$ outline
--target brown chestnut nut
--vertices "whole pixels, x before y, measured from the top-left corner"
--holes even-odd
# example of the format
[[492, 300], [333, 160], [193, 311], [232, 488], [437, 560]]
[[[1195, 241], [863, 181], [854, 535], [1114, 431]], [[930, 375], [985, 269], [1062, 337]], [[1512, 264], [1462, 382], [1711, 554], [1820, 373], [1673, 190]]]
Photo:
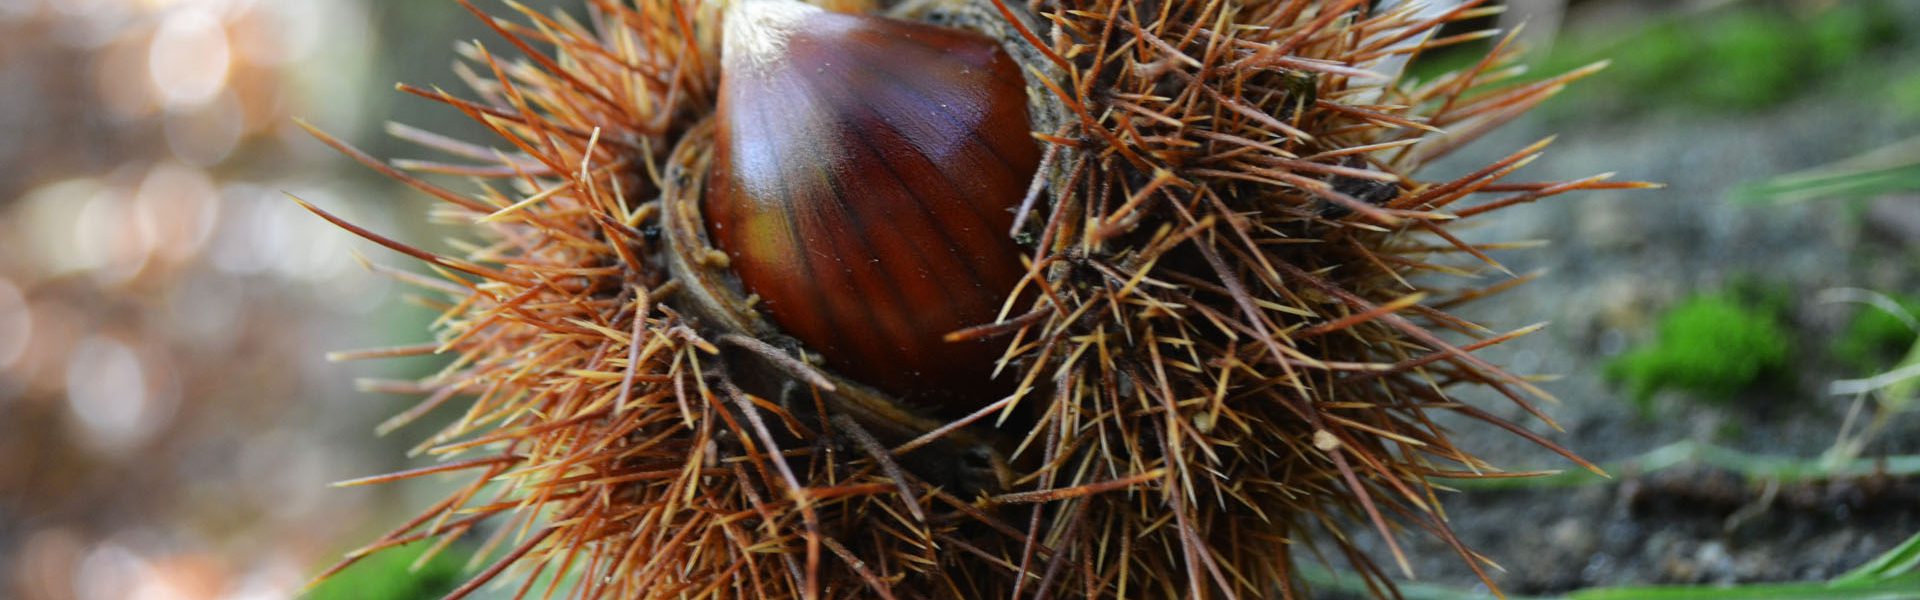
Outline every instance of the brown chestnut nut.
[[728, 12], [711, 166], [701, 207], [709, 237], [772, 322], [843, 375], [917, 404], [966, 411], [1000, 391], [989, 382], [1001, 342], [946, 342], [945, 334], [993, 321], [1024, 270], [1020, 248], [1008, 234], [1017, 206], [1037, 168], [1041, 151], [1029, 132], [1026, 84], [1019, 67], [995, 41], [971, 32], [876, 17], [833, 13], [791, 0], [746, 0]]

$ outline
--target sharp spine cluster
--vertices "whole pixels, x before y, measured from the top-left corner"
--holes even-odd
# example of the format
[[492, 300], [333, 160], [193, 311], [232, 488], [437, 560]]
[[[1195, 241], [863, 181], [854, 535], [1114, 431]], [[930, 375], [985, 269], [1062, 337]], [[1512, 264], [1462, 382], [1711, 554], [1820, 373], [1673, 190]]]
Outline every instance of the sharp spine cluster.
[[[1449, 410], [1515, 433], [1590, 469], [1572, 453], [1451, 395], [1454, 385], [1489, 387], [1531, 412], [1544, 391], [1471, 353], [1538, 329], [1497, 333], [1443, 311], [1523, 282], [1528, 276], [1450, 293], [1432, 286], [1431, 275], [1507, 271], [1486, 254], [1502, 245], [1466, 243], [1447, 227], [1498, 209], [1578, 190], [1644, 187], [1599, 176], [1567, 182], [1507, 182], [1507, 177], [1538, 156], [1546, 140], [1451, 181], [1419, 181], [1416, 169], [1522, 114], [1593, 69], [1522, 82], [1506, 37], [1477, 65], [1427, 82], [1375, 78], [1365, 68], [1384, 59], [1487, 38], [1488, 34], [1432, 35], [1442, 25], [1490, 14], [1482, 2], [1468, 1], [1429, 18], [1407, 11], [1369, 12], [1366, 0], [1278, 0], [1271, 2], [1072, 0], [1038, 3], [1044, 19], [1015, 21], [1006, 45], [1034, 45], [1041, 97], [1065, 115], [1057, 129], [1035, 134], [1047, 147], [1038, 184], [1014, 227], [1028, 244], [1030, 302], [960, 337], [1005, 340], [1002, 370], [1020, 381], [1018, 393], [888, 450], [809, 397], [757, 398], [734, 384], [722, 348], [752, 346], [713, 337], [672, 303], [685, 286], [660, 267], [659, 198], [674, 147], [715, 105], [723, 13], [698, 0], [589, 0], [588, 22], [517, 8], [519, 22], [496, 19], [461, 1], [526, 56], [511, 62], [470, 46], [472, 100], [436, 90], [401, 88], [460, 110], [495, 132], [499, 150], [402, 128], [399, 135], [469, 162], [385, 164], [316, 131], [341, 151], [442, 201], [441, 216], [476, 233], [465, 257], [439, 256], [315, 211], [352, 231], [430, 264], [440, 279], [388, 270], [444, 312], [434, 343], [342, 355], [347, 358], [442, 353], [455, 358], [426, 381], [375, 384], [425, 397], [382, 429], [396, 429], [439, 407], [462, 406], [462, 417], [419, 447], [443, 464], [345, 483], [380, 483], [448, 472], [474, 473], [471, 483], [342, 561], [401, 544], [479, 535], [493, 561], [453, 595], [462, 597], [513, 569], [523, 595], [553, 573], [576, 574], [574, 597], [1305, 597], [1293, 565], [1301, 548], [1327, 548], [1384, 592], [1392, 583], [1342, 529], [1358, 522], [1382, 536], [1399, 571], [1411, 569], [1394, 536], [1410, 525], [1443, 539], [1478, 570], [1482, 561], [1451, 536], [1427, 477], [1474, 477], [1498, 471], [1454, 446], [1428, 413]], [[1010, 489], [964, 497], [901, 465], [935, 438], [972, 429], [1013, 438]], [[481, 194], [467, 196], [422, 179], [432, 173], [480, 178]], [[1020, 15], [1022, 6], [988, 1], [958, 14]], [[1391, 186], [1392, 194], [1350, 194], [1352, 180]]]

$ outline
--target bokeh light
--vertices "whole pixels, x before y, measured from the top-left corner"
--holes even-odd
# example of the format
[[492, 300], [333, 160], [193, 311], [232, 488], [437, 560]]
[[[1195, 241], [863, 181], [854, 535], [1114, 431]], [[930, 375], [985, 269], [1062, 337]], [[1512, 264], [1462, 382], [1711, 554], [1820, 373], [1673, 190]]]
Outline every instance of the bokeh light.
[[195, 107], [212, 101], [225, 88], [232, 58], [223, 23], [206, 9], [197, 6], [172, 10], [160, 19], [160, 24], [151, 39], [148, 55], [148, 74], [150, 85], [157, 89], [166, 106], [174, 109]]
[[125, 452], [137, 449], [170, 423], [178, 398], [178, 389], [170, 385], [174, 376], [165, 364], [152, 364], [123, 342], [104, 336], [83, 339], [70, 354], [66, 371], [67, 403], [76, 423], [82, 426], [82, 438], [92, 446], [107, 451]]
[[298, 208], [286, 194], [305, 194], [371, 223], [400, 228], [384, 207], [358, 202], [391, 194], [387, 183], [365, 176], [291, 126], [295, 115], [345, 130], [375, 129], [357, 121], [385, 85], [368, 80], [376, 47], [360, 0], [0, 0], [0, 127], [10, 132], [0, 139], [0, 598], [35, 600], [279, 599], [293, 596], [319, 562], [359, 538], [352, 531], [380, 509], [368, 495], [326, 493], [325, 482], [381, 469], [377, 453], [334, 444], [328, 430], [366, 431], [382, 411], [376, 403], [356, 402], [350, 378], [323, 360], [323, 350], [360, 344], [378, 333], [376, 310], [393, 306], [389, 283], [359, 267], [354, 256], [372, 249]]
[[19, 288], [9, 280], [0, 277], [0, 370], [9, 367], [19, 361], [26, 351], [32, 335], [33, 318], [26, 301]]

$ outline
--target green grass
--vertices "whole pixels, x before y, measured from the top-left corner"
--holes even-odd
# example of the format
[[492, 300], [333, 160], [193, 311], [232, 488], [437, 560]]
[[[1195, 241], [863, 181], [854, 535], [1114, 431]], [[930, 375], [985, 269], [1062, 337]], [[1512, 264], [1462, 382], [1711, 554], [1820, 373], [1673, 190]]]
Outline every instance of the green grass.
[[1500, 491], [1581, 487], [1617, 483], [1616, 477], [1642, 477], [1682, 467], [1706, 467], [1734, 474], [1755, 487], [1771, 484], [1798, 485], [1841, 479], [1876, 477], [1908, 478], [1920, 476], [1920, 454], [1910, 454], [1833, 460], [1826, 457], [1806, 458], [1750, 453], [1702, 442], [1684, 440], [1665, 445], [1636, 456], [1600, 464], [1607, 476], [1583, 469], [1552, 471], [1537, 477], [1437, 478], [1433, 480], [1452, 489], [1471, 491]]
[[1768, 377], [1784, 374], [1791, 358], [1791, 337], [1773, 309], [1742, 300], [1729, 293], [1694, 296], [1662, 316], [1654, 344], [1632, 350], [1610, 361], [1604, 372], [1607, 378], [1626, 387], [1633, 401], [1645, 412], [1650, 412], [1653, 396], [1664, 390], [1678, 390], [1708, 401], [1725, 401]]
[[1874, 198], [1888, 194], [1920, 190], [1920, 138], [1911, 138], [1871, 150], [1830, 164], [1743, 185], [1732, 191], [1731, 196], [1735, 201], [1760, 204], [1775, 204], [1823, 200], [1857, 200]]

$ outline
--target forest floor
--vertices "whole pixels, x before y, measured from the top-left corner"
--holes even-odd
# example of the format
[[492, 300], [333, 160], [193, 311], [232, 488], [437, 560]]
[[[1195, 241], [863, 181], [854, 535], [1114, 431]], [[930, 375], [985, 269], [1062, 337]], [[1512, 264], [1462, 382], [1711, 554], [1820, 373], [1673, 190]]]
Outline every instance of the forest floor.
[[[1814, 86], [1779, 106], [1730, 114], [1679, 109], [1607, 119], [1538, 118], [1518, 124], [1434, 168], [1429, 178], [1468, 170], [1549, 134], [1561, 135], [1546, 157], [1518, 175], [1525, 179], [1572, 179], [1612, 170], [1622, 179], [1664, 182], [1662, 190], [1590, 193], [1511, 210], [1472, 232], [1473, 240], [1552, 240], [1548, 247], [1495, 255], [1517, 274], [1545, 270], [1540, 280], [1466, 310], [1466, 315], [1501, 332], [1537, 321], [1552, 321], [1547, 331], [1485, 351], [1485, 356], [1518, 372], [1563, 375], [1545, 387], [1562, 401], [1544, 407], [1564, 430], [1556, 432], [1495, 395], [1473, 395], [1473, 400], [1613, 470], [1612, 477], [1464, 489], [1443, 498], [1453, 528], [1469, 547], [1501, 565], [1491, 578], [1507, 594], [1552, 595], [1588, 587], [1657, 583], [1729, 583], [1824, 580], [1861, 564], [1920, 531], [1920, 482], [1910, 477], [1810, 477], [1785, 481], [1754, 477], [1713, 461], [1682, 460], [1658, 471], [1640, 469], [1648, 452], [1677, 443], [1710, 445], [1741, 457], [1811, 464], [1836, 443], [1854, 399], [1828, 393], [1832, 380], [1856, 377], [1824, 352], [1859, 307], [1818, 300], [1825, 289], [1858, 288], [1911, 295], [1920, 291], [1920, 237], [1897, 224], [1920, 216], [1920, 196], [1882, 198], [1869, 203], [1818, 201], [1784, 204], [1740, 202], [1729, 198], [1739, 185], [1830, 163], [1920, 134], [1920, 121], [1899, 115], [1883, 94], [1860, 94], [1861, 84]], [[1645, 412], [1602, 376], [1608, 359], [1651, 340], [1661, 312], [1692, 295], [1751, 283], [1779, 290], [1790, 299], [1784, 320], [1795, 343], [1790, 374], [1721, 402], [1703, 402], [1679, 393], [1660, 394]], [[1512, 471], [1575, 467], [1502, 431], [1460, 422], [1463, 446]], [[1468, 591], [1485, 587], [1449, 547], [1411, 531], [1404, 538], [1417, 582]], [[1896, 415], [1862, 458], [1920, 454], [1920, 414]], [[1371, 556], [1393, 571], [1390, 553], [1370, 536]]]

